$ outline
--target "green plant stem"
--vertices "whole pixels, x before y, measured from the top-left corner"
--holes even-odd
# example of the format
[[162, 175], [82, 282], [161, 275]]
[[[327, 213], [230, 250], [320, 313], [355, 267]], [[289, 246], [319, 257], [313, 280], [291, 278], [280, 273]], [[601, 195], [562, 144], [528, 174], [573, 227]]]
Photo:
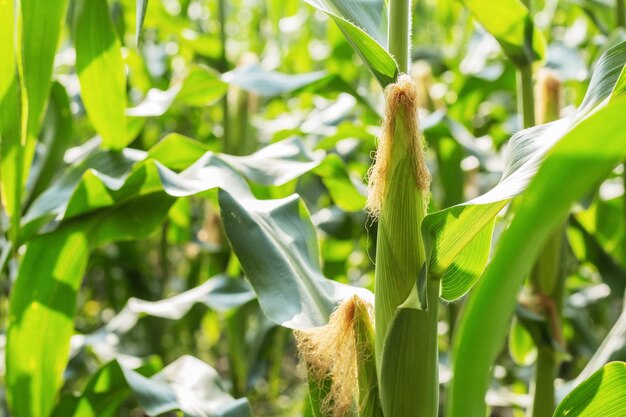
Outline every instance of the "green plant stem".
[[[219, 67], [219, 71], [223, 73], [229, 71], [229, 65], [226, 53], [227, 45], [226, 22], [226, 0], [219, 0], [218, 5], [218, 14], [220, 26], [220, 37], [221, 49]], [[223, 132], [222, 137], [223, 141], [222, 146], [222, 150], [227, 153], [232, 153], [232, 142], [230, 133], [230, 119], [228, 97], [226, 93], [222, 99], [222, 120]]]
[[533, 399], [532, 412], [532, 417], [540, 417], [551, 416], [554, 411], [555, 398], [554, 387], [554, 381], [557, 365], [556, 354], [551, 346], [547, 346], [539, 347], [538, 351], [535, 380], [534, 388], [532, 394]]
[[408, 73], [410, 58], [411, 14], [411, 0], [389, 0], [388, 50], [396, 61], [400, 73]]
[[517, 74], [517, 94], [518, 110], [520, 114], [523, 128], [528, 128], [535, 125], [534, 104], [534, 100], [532, 76], [532, 67], [528, 64], [527, 66], [519, 67]]
[[616, 0], [616, 16], [617, 26], [622, 28], [626, 28], [626, 10], [625, 1], [623, 0]]

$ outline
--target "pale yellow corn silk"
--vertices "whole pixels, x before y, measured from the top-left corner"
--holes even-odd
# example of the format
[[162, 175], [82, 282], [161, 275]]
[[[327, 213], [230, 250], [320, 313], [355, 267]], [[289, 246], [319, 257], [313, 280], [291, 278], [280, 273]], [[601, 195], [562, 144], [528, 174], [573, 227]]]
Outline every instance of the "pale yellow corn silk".
[[358, 391], [357, 358], [368, 349], [364, 346], [357, 346], [355, 331], [359, 320], [365, 320], [373, 324], [372, 311], [372, 305], [357, 296], [345, 300], [332, 314], [327, 325], [303, 331], [294, 331], [302, 360], [305, 362], [309, 376], [320, 385], [326, 380], [331, 379], [331, 386], [327, 396], [322, 401], [321, 408], [325, 416], [342, 417], [349, 415], [353, 409]]
[[[369, 190], [366, 211], [376, 218], [380, 214], [387, 189], [387, 183], [392, 165], [393, 150], [398, 149], [409, 153], [414, 173], [417, 188], [427, 196], [430, 184], [431, 177], [426, 165], [424, 154], [424, 145], [421, 133], [419, 129], [417, 112], [418, 108], [418, 95], [416, 87], [410, 77], [405, 74], [400, 74], [396, 83], [388, 85], [385, 89], [385, 97], [386, 105], [383, 123], [373, 166], [369, 169]], [[394, 140], [402, 140], [407, 142], [401, 147], [394, 147]]]

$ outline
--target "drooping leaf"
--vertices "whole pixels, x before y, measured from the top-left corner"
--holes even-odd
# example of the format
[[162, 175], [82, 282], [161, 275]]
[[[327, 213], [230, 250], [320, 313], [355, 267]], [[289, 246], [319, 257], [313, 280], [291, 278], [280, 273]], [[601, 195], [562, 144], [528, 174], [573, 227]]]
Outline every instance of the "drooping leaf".
[[81, 88], [81, 98], [93, 125], [102, 138], [102, 146], [106, 149], [121, 150], [128, 142], [126, 131], [126, 84], [125, 69], [121, 51], [121, 44], [118, 38], [111, 18], [106, 0], [79, 0], [77, 4], [77, 8], [74, 26], [74, 35], [76, 51], [76, 68]]
[[554, 417], [564, 417], [568, 416], [587, 417], [616, 417], [623, 416], [626, 412], [626, 364], [622, 362], [613, 362], [606, 365], [576, 387], [559, 405], [554, 413]]
[[461, 297], [476, 283], [487, 261], [491, 243], [487, 230], [493, 227], [495, 217], [506, 205], [510, 199], [522, 192], [537, 170], [546, 153], [571, 131], [576, 128], [577, 124], [595, 110], [606, 105], [606, 98], [622, 93], [616, 85], [626, 60], [626, 43], [622, 43], [606, 51], [597, 63], [586, 95], [580, 107], [574, 114], [558, 121], [517, 132], [510, 140], [504, 172], [498, 185], [488, 192], [468, 202], [429, 214], [423, 222], [428, 245], [432, 251], [429, 266], [429, 272], [442, 277], [442, 296], [445, 300], [452, 301]]
[[155, 417], [168, 412], [180, 410], [190, 417], [251, 417], [251, 409], [247, 398], [236, 399], [229, 395], [224, 383], [215, 369], [196, 358], [189, 356], [184, 356], [169, 365], [160, 372], [148, 378], [133, 370], [125, 368], [116, 361], [111, 362], [101, 368], [90, 380], [80, 396], [67, 398], [58, 405], [51, 417], [103, 417], [114, 416], [122, 402], [133, 396], [145, 413], [151, 417]]
[[[489, 384], [492, 365], [504, 341], [513, 311], [517, 294], [541, 248], [552, 232], [565, 218], [572, 204], [608, 174], [614, 166], [626, 157], [626, 133], [621, 125], [621, 117], [626, 109], [626, 102], [617, 102], [597, 111], [572, 129], [550, 152], [522, 197], [509, 228], [502, 234], [496, 252], [481, 281], [468, 301], [460, 322], [454, 347], [454, 376], [452, 387], [451, 416], [482, 417], [485, 413], [484, 398]], [[602, 146], [593, 140], [602, 131]]]
[[365, 290], [361, 290], [324, 278], [319, 263], [319, 252], [315, 229], [310, 220], [308, 212], [297, 195], [278, 200], [258, 200], [251, 198], [237, 198], [224, 191], [220, 191], [219, 198], [226, 233], [247, 277], [256, 292], [262, 309], [269, 318], [276, 323], [292, 329], [306, 329], [326, 324], [330, 315], [338, 303], [356, 292], [363, 298], [370, 299], [372, 295]]
[[[192, 195], [216, 187], [222, 187], [235, 194], [248, 195], [250, 189], [240, 174], [252, 181], [266, 185], [281, 185], [315, 168], [321, 162], [321, 158], [310, 153], [298, 138], [291, 138], [268, 146], [249, 156], [239, 157], [202, 151], [206, 149], [198, 143], [179, 135], [170, 135], [148, 152], [125, 148], [122, 152], [100, 151], [88, 156], [82, 161], [71, 167], [33, 203], [23, 220], [23, 234], [25, 238], [32, 235], [46, 222], [54, 218], [58, 221], [90, 212], [136, 196], [161, 191], [177, 197]], [[186, 168], [181, 174], [172, 171]]]
[[355, 2], [348, 0], [304, 0], [313, 6], [329, 15], [342, 31], [351, 45], [379, 82], [383, 88], [389, 84], [395, 82], [398, 72], [397, 64], [387, 50], [387, 4], [382, 0], [371, 0]]

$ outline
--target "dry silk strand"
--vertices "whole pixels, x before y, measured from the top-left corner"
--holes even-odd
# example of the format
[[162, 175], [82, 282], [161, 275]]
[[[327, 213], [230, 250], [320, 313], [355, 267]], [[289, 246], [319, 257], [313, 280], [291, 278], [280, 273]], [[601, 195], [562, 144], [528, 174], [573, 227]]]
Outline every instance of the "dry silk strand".
[[349, 415], [353, 409], [358, 386], [357, 359], [363, 355], [371, 355], [367, 348], [359, 344], [356, 333], [360, 320], [372, 324], [372, 306], [361, 298], [354, 296], [344, 301], [332, 314], [327, 325], [303, 331], [295, 331], [299, 352], [306, 365], [309, 378], [321, 386], [326, 381], [331, 381], [330, 390], [322, 400], [321, 408], [325, 416], [342, 417]]
[[[390, 84], [385, 89], [386, 108], [374, 164], [369, 170], [369, 190], [366, 210], [374, 217], [378, 218], [387, 189], [387, 184], [392, 168], [392, 151], [394, 147], [394, 137], [400, 137], [408, 143], [403, 144], [409, 153], [417, 188], [427, 195], [429, 190], [431, 177], [426, 165], [424, 154], [424, 147], [419, 128], [417, 115], [418, 107], [418, 92], [410, 77], [405, 74], [400, 74], [396, 83]], [[403, 135], [395, 135], [397, 122], [402, 123]]]

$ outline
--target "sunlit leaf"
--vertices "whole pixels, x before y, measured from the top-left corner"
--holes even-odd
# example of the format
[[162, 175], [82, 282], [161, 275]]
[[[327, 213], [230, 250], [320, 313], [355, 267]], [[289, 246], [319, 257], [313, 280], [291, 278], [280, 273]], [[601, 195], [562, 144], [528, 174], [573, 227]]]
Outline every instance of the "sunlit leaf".
[[121, 51], [121, 45], [112, 22], [106, 0], [78, 0], [74, 28], [74, 34], [76, 50], [76, 68], [80, 82], [81, 90], [81, 97], [90, 119], [96, 130], [102, 136], [102, 146], [106, 149], [120, 150], [129, 142], [126, 133], [126, 84], [125, 69]]
[[387, 41], [386, 37], [387, 27], [387, 4], [381, 0], [372, 0], [355, 2], [347, 0], [304, 0], [311, 5], [328, 14], [339, 27], [357, 53], [383, 87], [395, 81], [398, 73], [397, 63], [387, 51]]
[[[485, 416], [484, 398], [488, 387], [493, 363], [504, 341], [519, 289], [541, 249], [553, 230], [564, 220], [572, 204], [608, 174], [614, 166], [626, 157], [626, 133], [619, 122], [626, 109], [626, 103], [618, 102], [599, 110], [572, 129], [550, 152], [522, 197], [509, 228], [502, 235], [494, 256], [477, 288], [468, 301], [461, 319], [454, 349], [454, 376], [452, 388], [451, 416]], [[602, 146], [592, 139], [602, 132]]]
[[576, 387], [559, 405], [553, 417], [577, 416], [578, 417], [618, 417], [626, 414], [626, 365], [622, 362], [613, 362], [606, 365]]
[[262, 309], [271, 320], [283, 326], [296, 329], [305, 329], [324, 325], [339, 301], [357, 292], [365, 298], [372, 298], [366, 290], [361, 290], [324, 278], [319, 263], [319, 252], [316, 234], [307, 210], [297, 195], [278, 200], [263, 200], [235, 198], [226, 192], [220, 191], [219, 197], [224, 225], [229, 240], [241, 264], [246, 276], [250, 281], [257, 294]]
[[428, 232], [432, 251], [429, 268], [431, 273], [442, 277], [442, 297], [446, 300], [452, 301], [464, 295], [476, 282], [487, 261], [491, 243], [486, 230], [493, 227], [495, 217], [506, 205], [510, 199], [522, 192], [537, 170], [546, 153], [571, 131], [576, 128], [577, 124], [596, 109], [607, 104], [604, 100], [614, 94], [619, 94], [620, 90], [615, 88], [618, 78], [626, 60], [626, 43], [622, 43], [607, 51], [600, 59], [596, 67], [585, 98], [577, 111], [572, 115], [558, 121], [524, 130], [511, 137], [507, 153], [505, 169], [498, 185], [486, 193], [470, 201], [428, 215], [422, 225]]
[[500, 1], [497, 8], [487, 0], [462, 0], [464, 4], [480, 24], [497, 39], [507, 56], [519, 66], [528, 65], [534, 61], [544, 57], [546, 46], [546, 42], [540, 30], [535, 27], [528, 9], [520, 0], [512, 0]]

